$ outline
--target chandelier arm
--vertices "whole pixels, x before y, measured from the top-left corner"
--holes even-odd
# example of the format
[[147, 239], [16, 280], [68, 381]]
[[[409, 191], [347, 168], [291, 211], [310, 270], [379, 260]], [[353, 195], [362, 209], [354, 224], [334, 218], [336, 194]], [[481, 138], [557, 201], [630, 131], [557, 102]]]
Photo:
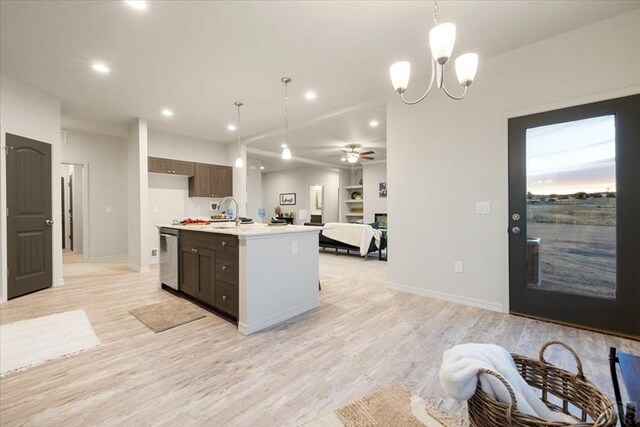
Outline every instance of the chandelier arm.
[[404, 93], [400, 93], [400, 97], [403, 102], [408, 105], [414, 105], [420, 102], [427, 97], [431, 90], [435, 79], [436, 70], [435, 67], [435, 60], [432, 60], [432, 67], [431, 78], [430, 83], [425, 93], [418, 99], [414, 101], [409, 101], [405, 100], [404, 95]]
[[446, 94], [448, 96], [452, 99], [455, 100], [461, 100], [466, 96], [468, 88], [468, 86], [465, 86], [462, 95], [458, 96], [453, 95], [450, 93], [449, 92], [443, 82], [442, 88], [443, 90]]

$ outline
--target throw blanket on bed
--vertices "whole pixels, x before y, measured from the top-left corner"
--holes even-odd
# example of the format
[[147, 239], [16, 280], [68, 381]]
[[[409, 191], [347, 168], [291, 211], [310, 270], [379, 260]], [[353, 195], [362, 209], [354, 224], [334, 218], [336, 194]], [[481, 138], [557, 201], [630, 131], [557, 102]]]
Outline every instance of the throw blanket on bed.
[[[502, 347], [490, 344], [476, 344], [470, 343], [455, 346], [444, 353], [440, 374], [440, 381], [446, 395], [457, 400], [468, 400], [475, 392], [478, 380], [477, 373], [480, 368], [485, 368], [497, 372], [505, 378], [513, 390], [517, 400], [517, 410], [522, 413], [541, 418], [545, 420], [569, 423], [576, 423], [575, 419], [565, 414], [550, 410], [538, 396], [538, 391], [527, 384], [520, 374], [510, 354]], [[506, 387], [495, 377], [488, 375], [481, 375], [480, 380], [482, 390], [502, 403], [509, 404], [511, 400]]]
[[358, 247], [360, 251], [360, 255], [365, 256], [368, 252], [372, 238], [375, 238], [376, 247], [380, 248], [381, 231], [374, 229], [369, 225], [340, 223], [331, 222], [324, 225], [322, 233], [325, 237], [353, 246]]

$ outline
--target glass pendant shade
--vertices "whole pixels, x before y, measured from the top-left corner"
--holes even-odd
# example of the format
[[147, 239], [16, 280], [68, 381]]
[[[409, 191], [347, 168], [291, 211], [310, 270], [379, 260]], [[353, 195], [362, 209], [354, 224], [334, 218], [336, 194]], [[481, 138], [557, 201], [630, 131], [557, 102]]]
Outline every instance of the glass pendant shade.
[[347, 162], [352, 164], [357, 162], [359, 158], [358, 154], [350, 153], [347, 156]]
[[449, 60], [455, 44], [456, 30], [455, 24], [449, 23], [442, 23], [432, 28], [429, 33], [429, 43], [433, 58], [441, 65], [443, 65]]
[[407, 89], [409, 81], [410, 75], [410, 63], [406, 61], [401, 61], [395, 63], [391, 65], [389, 69], [391, 81], [394, 88], [397, 92], [402, 93]]
[[460, 83], [464, 87], [469, 86], [473, 81], [475, 77], [477, 71], [478, 63], [478, 55], [474, 53], [468, 53], [458, 57], [455, 62], [455, 66], [456, 74]]
[[235, 161], [235, 167], [240, 168], [242, 168], [244, 166], [243, 161], [241, 157], [237, 157]]
[[282, 153], [282, 159], [285, 160], [290, 160], [292, 157], [290, 149], [288, 147], [284, 147]]

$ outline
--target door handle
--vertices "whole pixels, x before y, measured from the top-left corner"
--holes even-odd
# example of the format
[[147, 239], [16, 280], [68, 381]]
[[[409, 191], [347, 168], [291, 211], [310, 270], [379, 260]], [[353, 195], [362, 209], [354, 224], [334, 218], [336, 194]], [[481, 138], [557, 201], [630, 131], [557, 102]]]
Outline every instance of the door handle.
[[511, 229], [511, 233], [517, 235], [521, 233], [521, 229], [520, 228], [516, 226]]
[[222, 265], [222, 267], [221, 267], [223, 271], [227, 269], [227, 266], [226, 265]]
[[48, 220], [45, 220], [45, 224], [48, 226], [51, 226], [54, 222], [54, 221], [50, 219], [46, 219]]

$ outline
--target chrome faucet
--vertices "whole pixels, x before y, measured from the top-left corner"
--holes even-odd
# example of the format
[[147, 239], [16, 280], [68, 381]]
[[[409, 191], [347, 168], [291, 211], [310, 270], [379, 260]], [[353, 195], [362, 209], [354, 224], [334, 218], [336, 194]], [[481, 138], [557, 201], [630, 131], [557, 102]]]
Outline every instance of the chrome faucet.
[[222, 211], [222, 207], [225, 202], [229, 201], [233, 201], [235, 204], [235, 208], [234, 212], [236, 225], [237, 228], [239, 226], [241, 221], [240, 220], [238, 214], [238, 203], [236, 199], [230, 196], [227, 196], [222, 199], [219, 204], [218, 207], [219, 210]]

